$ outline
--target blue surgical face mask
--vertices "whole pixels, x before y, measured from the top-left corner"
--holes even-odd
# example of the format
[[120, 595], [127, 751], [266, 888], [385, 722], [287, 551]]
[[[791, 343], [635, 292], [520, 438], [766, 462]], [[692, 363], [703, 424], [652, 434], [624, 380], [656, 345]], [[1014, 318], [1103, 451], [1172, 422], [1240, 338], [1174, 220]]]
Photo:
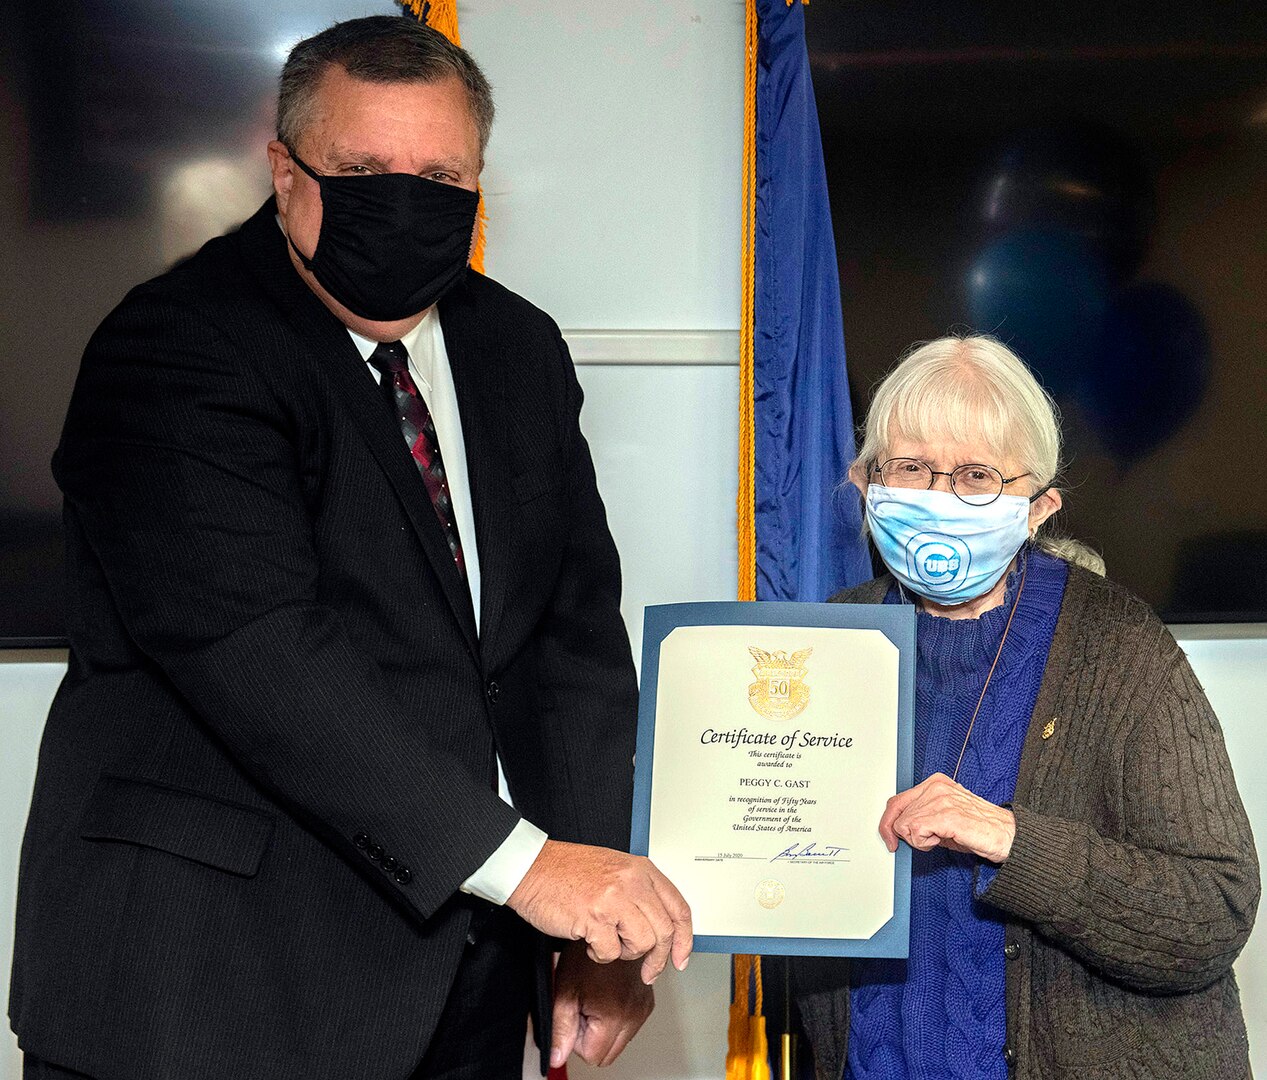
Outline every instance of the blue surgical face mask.
[[1022, 496], [1002, 495], [987, 505], [970, 505], [951, 493], [928, 489], [908, 489], [870, 483], [866, 492], [866, 517], [874, 543], [888, 569], [901, 584], [918, 595], [939, 604], [952, 605], [972, 600], [989, 591], [1000, 579], [1029, 535], [1030, 500]]

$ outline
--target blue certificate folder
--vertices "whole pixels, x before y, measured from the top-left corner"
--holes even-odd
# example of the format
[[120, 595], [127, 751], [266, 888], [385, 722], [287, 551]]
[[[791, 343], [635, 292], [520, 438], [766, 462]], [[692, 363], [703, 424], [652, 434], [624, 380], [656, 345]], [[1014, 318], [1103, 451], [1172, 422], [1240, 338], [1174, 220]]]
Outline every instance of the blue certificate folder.
[[[916, 612], [911, 606], [773, 602], [709, 602], [651, 606], [645, 609], [631, 850], [636, 854], [649, 855], [651, 829], [653, 769], [656, 750], [657, 691], [660, 679], [661, 645], [679, 627], [816, 627], [879, 630], [898, 651], [897, 722], [898, 739], [893, 794], [907, 789], [913, 785], [913, 733]], [[695, 949], [702, 952], [902, 958], [908, 956], [911, 850], [900, 843], [894, 858], [893, 916], [867, 938], [722, 935], [696, 935]]]

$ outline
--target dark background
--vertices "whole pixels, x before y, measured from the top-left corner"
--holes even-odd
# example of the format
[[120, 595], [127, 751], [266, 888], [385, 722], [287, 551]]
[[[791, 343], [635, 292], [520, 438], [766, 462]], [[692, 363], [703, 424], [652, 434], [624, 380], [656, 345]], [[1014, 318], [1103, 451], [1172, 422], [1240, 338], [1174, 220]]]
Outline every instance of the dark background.
[[63, 635], [59, 498], [49, 467], [78, 364], [91, 331], [130, 289], [253, 213], [271, 190], [264, 148], [271, 135], [276, 76], [291, 44], [340, 17], [398, 10], [389, 0], [178, 0], [78, 0], [70, 4], [17, 0], [0, 6], [0, 254], [0, 642], [49, 643]]
[[[1264, 363], [1267, 329], [1267, 16], [1248, 5], [1066, 3], [1021, 11], [1001, 5], [818, 0], [805, 9], [841, 265], [847, 344], [857, 406], [864, 406], [871, 386], [909, 344], [958, 328], [993, 329], [1038, 369], [1063, 406], [1068, 440], [1067, 531], [1104, 551], [1110, 572], [1175, 620], [1267, 620], [1267, 504]], [[289, 45], [337, 18], [395, 7], [356, 0], [91, 0], [65, 5], [19, 0], [0, 9], [0, 302], [0, 640], [46, 641], [62, 636], [59, 499], [48, 468], [81, 352], [93, 328], [130, 288], [250, 214], [270, 190], [262, 147], [270, 135], [275, 74]]]
[[807, 6], [806, 19], [840, 265], [848, 359], [857, 415], [862, 415], [875, 382], [911, 344], [955, 330], [993, 331], [1033, 366], [1062, 407], [1068, 463], [1061, 528], [1105, 554], [1109, 576], [1136, 591], [1174, 622], [1267, 619], [1267, 388], [1267, 8], [1260, 5], [1062, 3], [1055, 5], [852, 1]]

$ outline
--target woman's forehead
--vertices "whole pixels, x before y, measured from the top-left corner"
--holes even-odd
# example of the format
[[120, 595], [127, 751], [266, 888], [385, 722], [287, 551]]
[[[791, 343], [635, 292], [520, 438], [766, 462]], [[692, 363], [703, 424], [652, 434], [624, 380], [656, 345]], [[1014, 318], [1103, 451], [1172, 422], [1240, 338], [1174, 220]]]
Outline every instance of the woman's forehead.
[[936, 466], [951, 467], [968, 463], [992, 464], [999, 467], [1013, 462], [1015, 455], [1006, 451], [982, 433], [959, 433], [943, 430], [909, 434], [901, 429], [890, 427], [886, 444], [886, 457], [916, 457]]

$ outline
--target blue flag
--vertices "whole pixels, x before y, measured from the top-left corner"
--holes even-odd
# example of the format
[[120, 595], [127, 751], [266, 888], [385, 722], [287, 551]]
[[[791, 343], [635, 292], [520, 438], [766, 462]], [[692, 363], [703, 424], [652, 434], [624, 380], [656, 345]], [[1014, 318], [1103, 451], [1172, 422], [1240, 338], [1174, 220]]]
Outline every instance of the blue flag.
[[822, 601], [838, 589], [871, 578], [870, 561], [860, 527], [860, 501], [844, 473], [854, 454], [853, 421], [847, 382], [839, 281], [819, 126], [810, 72], [802, 4], [779, 0], [755, 0], [758, 17], [756, 143], [754, 363], [756, 597], [760, 600]]

